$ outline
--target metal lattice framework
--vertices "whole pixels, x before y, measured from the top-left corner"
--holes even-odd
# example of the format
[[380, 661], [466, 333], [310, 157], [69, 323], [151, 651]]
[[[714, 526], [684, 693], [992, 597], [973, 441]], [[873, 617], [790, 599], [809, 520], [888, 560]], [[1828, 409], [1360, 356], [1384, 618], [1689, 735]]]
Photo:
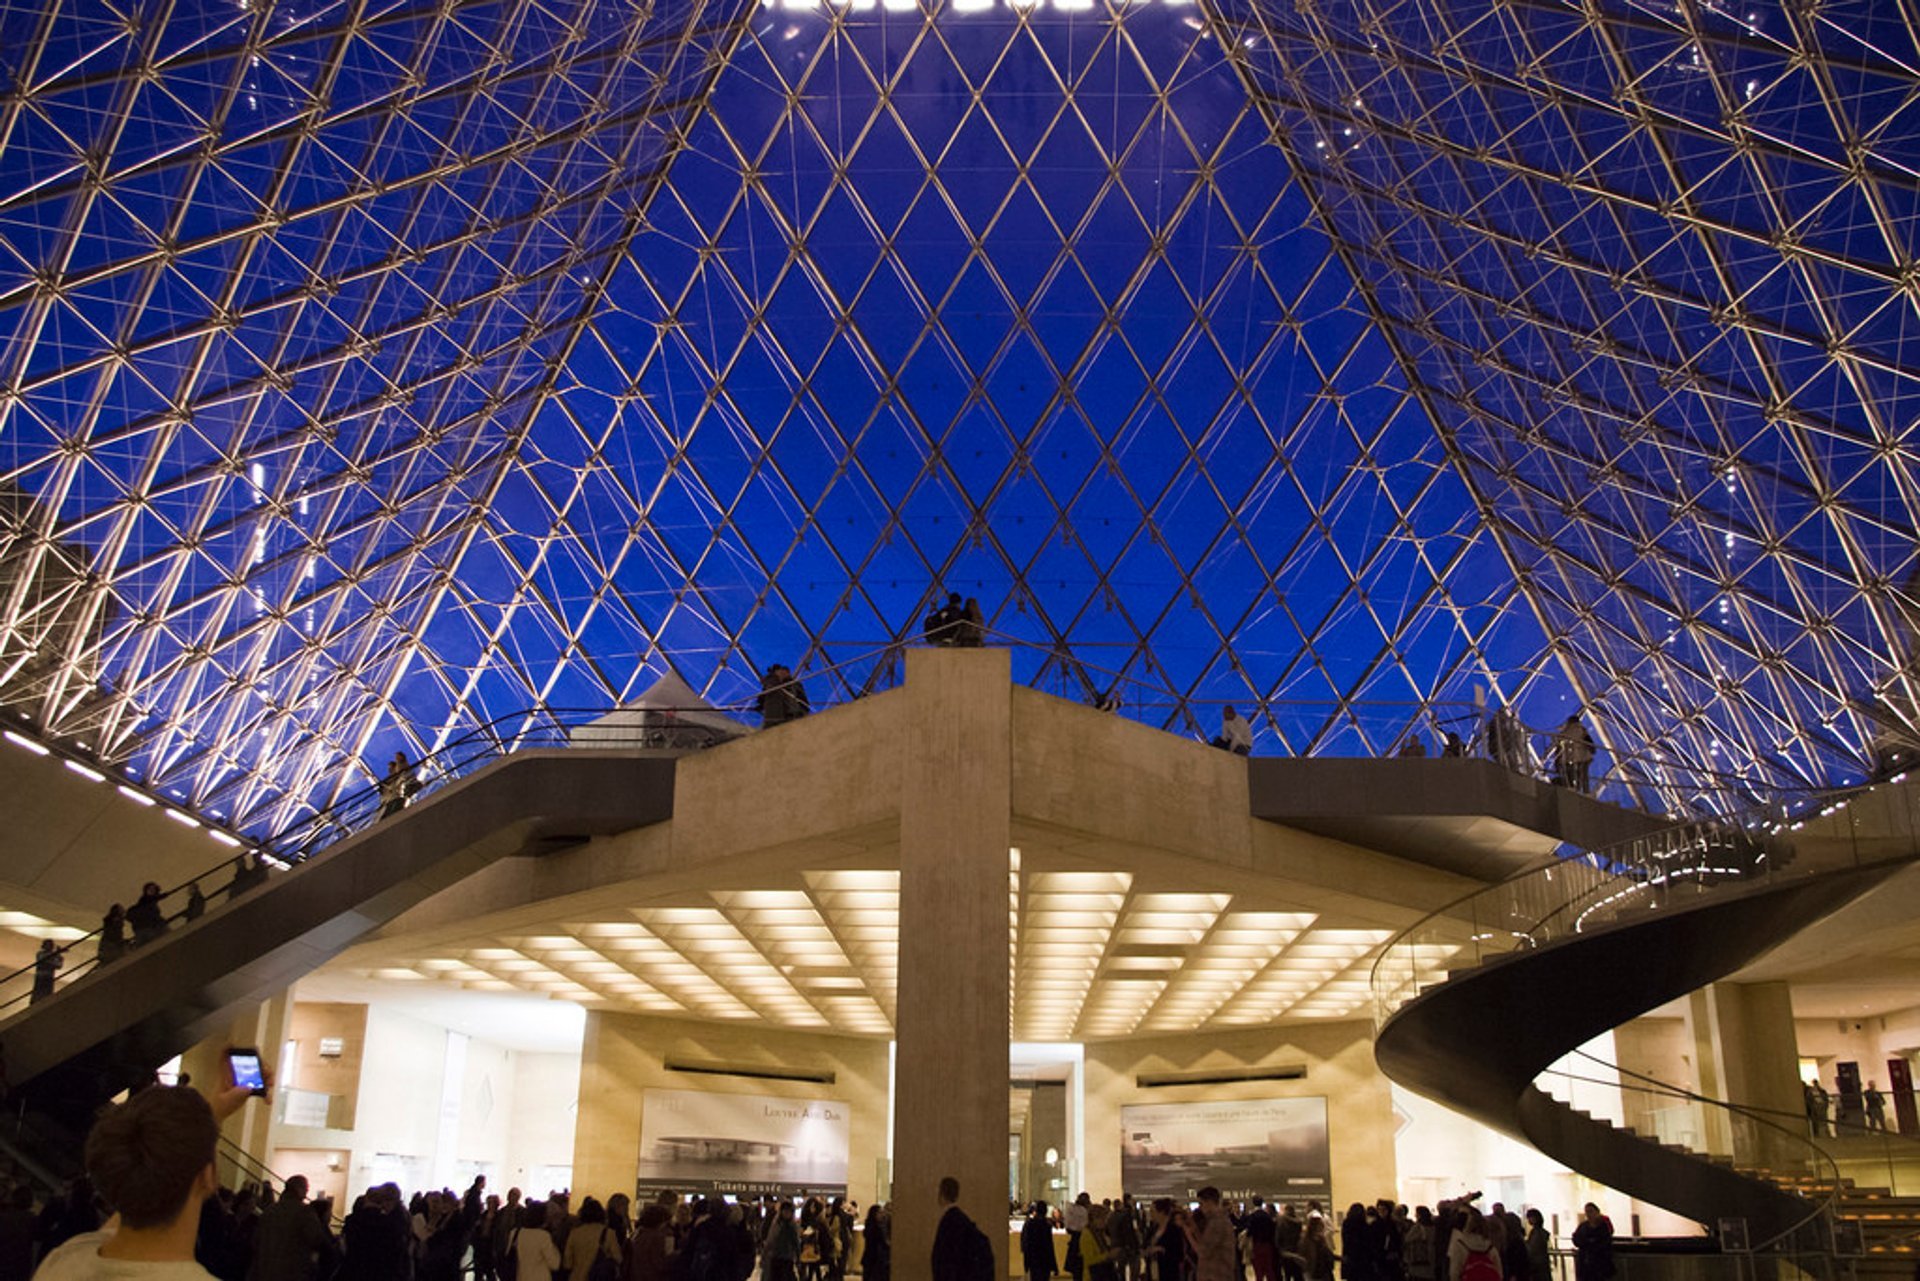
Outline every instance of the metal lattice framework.
[[605, 707], [672, 667], [716, 699], [739, 699], [774, 660], [853, 695], [878, 678], [866, 654], [913, 634], [936, 589], [978, 596], [1027, 680], [1088, 696], [1119, 685], [1131, 712], [1181, 730], [1212, 726], [1220, 701], [1255, 705], [1277, 750], [1381, 750], [1431, 707], [1489, 686], [1548, 722], [1582, 700], [1616, 752], [1649, 746], [1763, 785], [1856, 769], [1876, 732], [1911, 726], [1913, 320], [1915, 23], [1907, 10], [1812, 5], [1735, 19], [1712, 5], [1074, 0], [739, 0], [48, 3], [0, 7], [0, 619], [0, 696], [45, 734], [78, 738], [204, 813], [274, 831], [357, 784], [396, 745], [417, 752], [527, 706]]

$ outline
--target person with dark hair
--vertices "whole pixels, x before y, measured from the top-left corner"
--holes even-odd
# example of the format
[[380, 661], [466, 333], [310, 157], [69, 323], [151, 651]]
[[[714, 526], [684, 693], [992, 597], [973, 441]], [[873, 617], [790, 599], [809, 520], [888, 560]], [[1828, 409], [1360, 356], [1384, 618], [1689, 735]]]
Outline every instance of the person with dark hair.
[[[800, 1244], [792, 1202], [783, 1199], [777, 1204], [774, 1217], [768, 1227], [761, 1249], [761, 1275], [764, 1281], [796, 1281]], [[660, 1273], [644, 1272], [630, 1264], [626, 1281], [659, 1281], [665, 1274], [664, 1254]], [[650, 1207], [650, 1211], [660, 1209], [662, 1227], [665, 1221], [665, 1211], [659, 1207]], [[636, 1237], [635, 1254], [639, 1252], [640, 1238]], [[643, 1232], [646, 1220], [643, 1215]]]
[[1583, 1206], [1583, 1217], [1573, 1230], [1572, 1241], [1575, 1251], [1575, 1267], [1576, 1281], [1606, 1281], [1614, 1275], [1613, 1241], [1614, 1231], [1611, 1221], [1592, 1201]]
[[405, 807], [417, 786], [413, 773], [413, 768], [404, 751], [397, 750], [388, 765], [387, 771], [376, 787], [382, 805], [378, 817], [383, 820], [398, 813]]
[[1185, 1207], [1177, 1207], [1170, 1197], [1157, 1197], [1151, 1204], [1151, 1231], [1143, 1255], [1149, 1264], [1154, 1281], [1183, 1281], [1187, 1274], [1190, 1249], [1184, 1221], [1186, 1216]]
[[1276, 1222], [1263, 1197], [1255, 1196], [1241, 1226], [1247, 1243], [1247, 1251], [1254, 1281], [1277, 1281]]
[[189, 922], [199, 919], [204, 914], [206, 907], [206, 898], [197, 881], [190, 883], [184, 914], [184, 919]]
[[553, 1272], [561, 1266], [561, 1255], [548, 1228], [548, 1208], [545, 1203], [529, 1200], [522, 1208], [520, 1224], [511, 1234], [509, 1249], [516, 1261], [516, 1281], [552, 1281]]
[[287, 1178], [274, 1205], [263, 1213], [256, 1230], [251, 1264], [246, 1281], [311, 1281], [331, 1266], [337, 1251], [332, 1235], [307, 1204], [308, 1181], [303, 1174]]
[[877, 1202], [869, 1208], [864, 1222], [861, 1264], [863, 1281], [891, 1281], [891, 1229], [890, 1214], [885, 1204]]
[[1234, 1230], [1222, 1203], [1220, 1191], [1216, 1187], [1207, 1186], [1199, 1190], [1197, 1214], [1182, 1217], [1181, 1224], [1196, 1257], [1195, 1276], [1198, 1281], [1229, 1281], [1237, 1271]]
[[941, 647], [949, 647], [956, 644], [966, 611], [959, 592], [950, 592], [945, 603], [928, 615], [923, 624], [923, 638], [928, 644]]
[[204, 1202], [217, 1188], [214, 1161], [221, 1120], [237, 1112], [252, 1094], [245, 1087], [228, 1088], [211, 1103], [191, 1088], [154, 1087], [140, 1091], [100, 1117], [86, 1139], [84, 1161], [90, 1176], [115, 1213], [105, 1228], [73, 1237], [43, 1260], [36, 1276], [47, 1281], [90, 1281], [108, 1273], [122, 1281], [148, 1276], [153, 1281], [203, 1281], [213, 1276], [195, 1261], [194, 1250]]
[[[621, 1243], [607, 1224], [604, 1208], [597, 1199], [587, 1196], [581, 1203], [576, 1227], [569, 1233], [566, 1246], [562, 1253], [562, 1265], [570, 1281], [608, 1281], [617, 1275], [622, 1260]], [[598, 1277], [594, 1273], [595, 1264], [606, 1259], [607, 1266]]]
[[1025, 1275], [1032, 1281], [1048, 1281], [1055, 1273], [1055, 1253], [1048, 1204], [1043, 1200], [1037, 1200], [1031, 1204], [1021, 1231], [1021, 1254]]
[[387, 1183], [369, 1189], [347, 1216], [342, 1231], [345, 1257], [336, 1281], [408, 1281], [411, 1269], [412, 1233], [397, 1184]]
[[1529, 1274], [1533, 1281], [1551, 1281], [1553, 1274], [1551, 1255], [1551, 1238], [1545, 1226], [1544, 1215], [1535, 1207], [1525, 1211], [1526, 1230], [1525, 1235], [1525, 1246], [1529, 1261]]
[[127, 910], [121, 903], [113, 903], [104, 917], [98, 935], [96, 946], [96, 965], [103, 966], [114, 963], [124, 955], [127, 949], [126, 932]]
[[1340, 1275], [1344, 1281], [1382, 1281], [1377, 1275], [1373, 1250], [1373, 1238], [1366, 1207], [1356, 1202], [1351, 1204], [1341, 1223], [1339, 1241], [1341, 1264]]
[[982, 1251], [986, 1252], [984, 1275], [990, 1276], [993, 1270], [991, 1245], [981, 1230], [959, 1206], [960, 1185], [955, 1177], [948, 1175], [939, 1180], [937, 1194], [941, 1211], [931, 1252], [931, 1281], [978, 1281], [982, 1275]]
[[755, 701], [755, 710], [761, 715], [763, 728], [770, 728], [809, 715], [810, 707], [804, 686], [785, 664], [776, 663], [769, 667], [762, 678], [761, 689]]
[[140, 897], [126, 913], [126, 922], [132, 932], [132, 946], [136, 948], [146, 945], [166, 932], [166, 923], [162, 906], [162, 890], [157, 882], [149, 881], [144, 884]]
[[1221, 732], [1210, 742], [1211, 746], [1243, 756], [1250, 755], [1253, 743], [1251, 725], [1239, 716], [1231, 705], [1223, 708]]
[[236, 860], [234, 877], [228, 888], [228, 900], [232, 901], [251, 889], [264, 883], [268, 878], [268, 868], [257, 851], [251, 851]]
[[64, 954], [52, 938], [43, 940], [35, 957], [33, 983], [28, 1004], [35, 1004], [54, 993], [57, 973], [64, 964]]
[[983, 612], [976, 598], [967, 598], [958, 617], [951, 627], [952, 644], [957, 647], [981, 647], [984, 642], [985, 628]]

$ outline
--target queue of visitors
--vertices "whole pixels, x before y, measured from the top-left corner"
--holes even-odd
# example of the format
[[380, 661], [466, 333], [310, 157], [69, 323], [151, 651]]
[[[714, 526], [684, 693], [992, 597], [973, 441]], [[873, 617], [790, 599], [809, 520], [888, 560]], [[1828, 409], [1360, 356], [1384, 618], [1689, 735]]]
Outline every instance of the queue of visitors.
[[[102, 1115], [85, 1142], [86, 1176], [36, 1211], [29, 1187], [0, 1192], [0, 1281], [91, 1281], [104, 1276], [120, 1281], [458, 1281], [469, 1272], [474, 1281], [744, 1281], [756, 1272], [769, 1281], [842, 1281], [854, 1256], [856, 1209], [850, 1200], [813, 1198], [802, 1207], [771, 1197], [748, 1201], [660, 1193], [635, 1215], [628, 1195], [573, 1200], [566, 1190], [524, 1201], [519, 1188], [491, 1196], [481, 1175], [460, 1196], [446, 1189], [404, 1197], [398, 1185], [385, 1183], [360, 1195], [342, 1222], [328, 1199], [309, 1200], [304, 1176], [289, 1177], [278, 1192], [254, 1184], [237, 1191], [217, 1186], [215, 1159], [219, 1123], [255, 1096], [244, 1086], [229, 1087], [210, 1101], [188, 1086], [153, 1085]], [[890, 1219], [884, 1206], [874, 1206], [859, 1233], [861, 1272], [870, 1281], [890, 1281]]]
[[[327, 1199], [309, 1200], [307, 1179], [294, 1175], [278, 1190], [220, 1188], [214, 1163], [220, 1123], [256, 1096], [242, 1084], [208, 1098], [186, 1086], [153, 1085], [102, 1115], [85, 1142], [86, 1177], [35, 1213], [30, 1191], [16, 1187], [0, 1199], [0, 1281], [444, 1281], [646, 1281], [841, 1281], [853, 1270], [869, 1281], [891, 1281], [891, 1222], [887, 1206], [873, 1206], [856, 1238], [857, 1205], [844, 1198], [730, 1200], [662, 1192], [636, 1210], [626, 1194], [575, 1201], [567, 1190], [525, 1200], [518, 1187], [494, 1196], [481, 1175], [460, 1195], [444, 1189], [406, 1196], [389, 1182], [361, 1193], [341, 1223]], [[1095, 1202], [1085, 1192], [1056, 1216], [1044, 1202], [1030, 1205], [1020, 1235], [1020, 1263], [1029, 1279], [1048, 1281], [1056, 1274], [1055, 1229], [1065, 1232], [1064, 1271], [1078, 1281], [1246, 1281], [1363, 1281], [1551, 1281], [1551, 1238], [1537, 1208], [1523, 1218], [1497, 1203], [1482, 1213], [1476, 1194], [1412, 1212], [1390, 1200], [1352, 1205], [1336, 1229], [1316, 1201], [1301, 1207], [1254, 1198], [1230, 1205], [1210, 1186], [1190, 1206], [1168, 1198]], [[939, 1184], [940, 1215], [930, 1262], [933, 1281], [985, 1281], [994, 1261], [984, 1233], [958, 1208], [959, 1183], [948, 1177]], [[1611, 1223], [1590, 1203], [1573, 1236], [1576, 1281], [1605, 1281], [1613, 1275]]]
[[[1096, 1203], [1086, 1193], [1056, 1212], [1043, 1201], [1029, 1204], [1020, 1235], [1020, 1267], [1029, 1281], [1047, 1281], [1061, 1273], [1079, 1281], [1246, 1281], [1432, 1281], [1552, 1281], [1552, 1238], [1540, 1209], [1530, 1207], [1522, 1217], [1497, 1202], [1482, 1212], [1477, 1194], [1412, 1211], [1390, 1200], [1352, 1205], [1336, 1226], [1314, 1200], [1299, 1206], [1256, 1197], [1228, 1205], [1212, 1187], [1200, 1189], [1195, 1207], [1164, 1197], [1142, 1204], [1130, 1196]], [[1605, 1281], [1614, 1274], [1611, 1221], [1590, 1202], [1572, 1236], [1576, 1281]], [[1067, 1234], [1064, 1267], [1055, 1266], [1054, 1231]]]

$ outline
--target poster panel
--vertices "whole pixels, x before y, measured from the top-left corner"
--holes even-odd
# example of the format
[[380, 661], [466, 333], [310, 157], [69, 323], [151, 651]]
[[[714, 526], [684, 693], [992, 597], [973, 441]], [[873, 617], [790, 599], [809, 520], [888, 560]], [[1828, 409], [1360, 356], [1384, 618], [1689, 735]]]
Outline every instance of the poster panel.
[[1137, 1198], [1167, 1196], [1190, 1202], [1203, 1186], [1216, 1186], [1229, 1201], [1259, 1196], [1284, 1201], [1327, 1200], [1331, 1189], [1326, 1100], [1321, 1096], [1216, 1102], [1188, 1102], [1122, 1106], [1122, 1188]]
[[638, 1190], [642, 1195], [667, 1189], [690, 1194], [829, 1196], [846, 1193], [850, 1144], [849, 1107], [841, 1101], [675, 1090], [648, 1089], [643, 1092]]

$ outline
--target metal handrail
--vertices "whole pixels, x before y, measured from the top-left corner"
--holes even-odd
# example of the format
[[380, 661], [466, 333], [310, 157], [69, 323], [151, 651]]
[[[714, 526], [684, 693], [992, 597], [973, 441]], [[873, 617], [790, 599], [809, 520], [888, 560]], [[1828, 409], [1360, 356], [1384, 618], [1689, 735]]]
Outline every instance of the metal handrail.
[[[1568, 857], [1551, 855], [1495, 884], [1471, 890], [1398, 932], [1383, 945], [1369, 975], [1377, 1029], [1418, 992], [1419, 979], [1437, 962], [1480, 961], [1515, 950], [1537, 948], [1557, 938], [1595, 928], [1626, 913], [1656, 909], [1674, 895], [1719, 893], [1774, 879], [1895, 861], [1910, 854], [1917, 831], [1913, 790], [1896, 783], [1877, 783], [1821, 792], [1798, 800], [1758, 807], [1724, 821], [1690, 820]], [[1905, 855], [1862, 857], [1858, 833], [1840, 831], [1859, 810], [1859, 803], [1877, 796], [1905, 809]]]
[[[413, 784], [407, 791], [402, 806], [511, 752], [539, 746], [573, 747], [572, 733], [620, 708], [528, 708], [505, 714], [472, 729], [410, 765]], [[383, 778], [353, 792], [288, 831], [223, 860], [183, 882], [163, 890], [157, 902], [166, 903], [230, 872], [234, 876], [225, 887], [229, 903], [266, 879], [266, 861], [289, 869], [382, 817], [389, 798]], [[649, 746], [647, 739], [670, 733], [677, 748], [711, 745], [722, 737], [720, 732], [677, 717], [742, 709], [704, 705], [699, 707], [632, 709], [663, 714], [669, 723], [636, 728], [636, 747]], [[104, 927], [98, 927], [56, 948], [64, 987], [102, 967], [97, 947]], [[33, 1003], [32, 980], [40, 963], [36, 960], [0, 977], [0, 990], [27, 978], [27, 989], [0, 1002], [0, 1021], [10, 1017], [21, 1005]], [[795, 683], [867, 662], [891, 646], [862, 653], [822, 669], [795, 675]], [[163, 931], [198, 916], [211, 906], [203, 899], [197, 912], [187, 903], [162, 917]], [[70, 967], [64, 962], [71, 953], [91, 941], [95, 952]], [[126, 945], [126, 952], [138, 950], [140, 939]], [[617, 740], [619, 730], [603, 731]], [[617, 742], [598, 746], [626, 746]]]
[[[1749, 1245], [1755, 1253], [1779, 1245], [1805, 1228], [1837, 1212], [1841, 1179], [1837, 1161], [1807, 1134], [1774, 1119], [1785, 1114], [1770, 1109], [1750, 1107], [1715, 1098], [1609, 1062], [1581, 1049], [1574, 1054], [1607, 1070], [1643, 1083], [1637, 1086], [1624, 1085], [1620, 1081], [1549, 1071], [1548, 1075], [1619, 1090], [1682, 1099], [1723, 1110], [1782, 1135], [1805, 1148], [1812, 1158], [1811, 1166], [1827, 1175], [1822, 1182], [1827, 1190], [1825, 1196], [1816, 1202], [1791, 1189], [1781, 1189], [1810, 1202], [1810, 1214], [1774, 1235]], [[1685, 1149], [1697, 1156], [1708, 1155], [1689, 1148]], [[1789, 1117], [1801, 1121], [1805, 1118]]]

